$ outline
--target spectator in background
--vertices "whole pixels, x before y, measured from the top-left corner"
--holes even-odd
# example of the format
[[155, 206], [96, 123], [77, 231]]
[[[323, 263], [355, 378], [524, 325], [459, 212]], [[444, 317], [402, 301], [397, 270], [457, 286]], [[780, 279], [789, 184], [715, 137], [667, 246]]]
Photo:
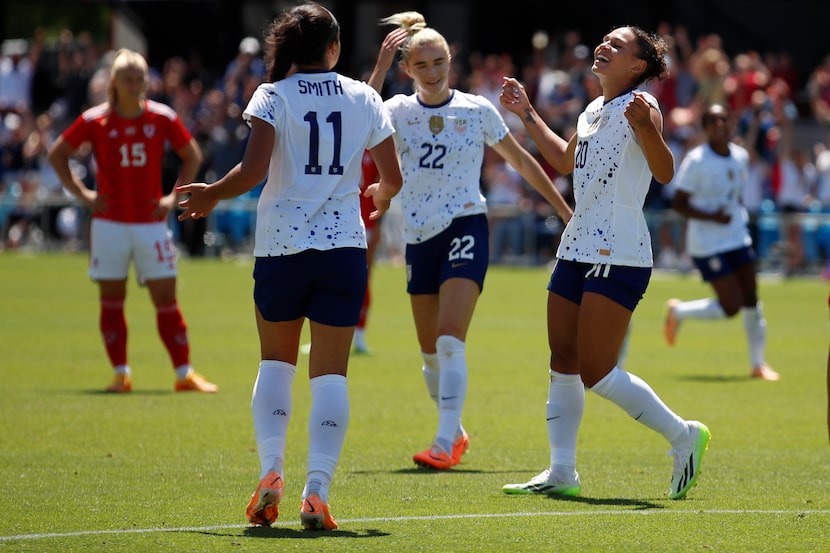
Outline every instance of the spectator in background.
[[787, 93], [786, 82], [777, 81], [767, 90], [768, 108], [777, 125], [779, 136], [775, 150], [776, 158], [773, 168], [775, 180], [773, 184], [776, 205], [782, 216], [782, 233], [787, 243], [787, 258], [785, 274], [794, 275], [807, 269], [802, 227], [801, 214], [806, 213], [812, 204], [816, 190], [817, 172], [813, 164], [808, 150], [795, 144], [794, 129], [797, 112]]
[[725, 82], [731, 71], [730, 60], [723, 48], [721, 36], [714, 34], [709, 34], [700, 37], [697, 42], [697, 46], [689, 61], [689, 70], [697, 84], [697, 93], [693, 102], [700, 113], [708, 105], [726, 103], [727, 95], [725, 88]]
[[687, 218], [687, 249], [704, 281], [711, 285], [717, 297], [686, 301], [673, 298], [668, 301], [664, 330], [665, 339], [669, 345], [674, 345], [681, 322], [688, 319], [722, 319], [742, 313], [750, 358], [750, 376], [770, 381], [779, 380], [779, 374], [768, 366], [765, 359], [766, 339], [766, 323], [757, 294], [757, 260], [747, 225], [748, 215], [741, 201], [741, 194], [749, 177], [750, 155], [744, 148], [731, 141], [735, 125], [735, 117], [729, 108], [717, 104], [708, 108], [701, 120], [708, 142], [691, 150], [684, 158], [675, 177], [676, 187], [672, 208]]
[[261, 48], [259, 40], [251, 35], [242, 39], [239, 45], [237, 55], [230, 61], [225, 69], [223, 77], [223, 88], [231, 103], [242, 106], [246, 105], [246, 91], [250, 86], [249, 81], [253, 80], [257, 85], [262, 82], [265, 75], [265, 66], [261, 55]]
[[42, 28], [37, 28], [35, 34], [34, 43], [30, 46], [27, 39], [7, 39], [2, 44], [0, 62], [0, 113], [11, 111], [21, 113], [32, 110], [32, 84], [35, 72], [42, 50], [46, 31]]
[[[127, 325], [124, 309], [130, 264], [134, 263], [138, 278], [148, 289], [155, 308], [158, 331], [171, 359], [176, 374], [175, 391], [217, 392], [219, 387], [207, 381], [191, 367], [187, 328], [177, 300], [177, 255], [169, 235], [167, 216], [176, 206], [176, 192], [163, 193], [161, 162], [168, 144], [184, 162], [175, 184], [190, 183], [198, 171], [203, 157], [195, 141], [169, 106], [146, 99], [148, 67], [145, 59], [137, 52], [123, 49], [117, 52], [112, 65], [108, 101], [86, 111], [58, 138], [49, 151], [49, 159], [63, 184], [92, 214], [89, 277], [98, 284], [100, 299], [100, 330], [115, 376], [107, 392], [124, 393], [132, 391], [131, 371], [127, 354]], [[87, 143], [91, 145], [98, 165], [96, 190], [89, 189], [70, 168], [70, 158]]]
[[812, 115], [818, 123], [820, 123], [824, 129], [830, 131], [830, 55], [828, 55], [810, 73], [806, 87], [806, 92], [811, 110]]

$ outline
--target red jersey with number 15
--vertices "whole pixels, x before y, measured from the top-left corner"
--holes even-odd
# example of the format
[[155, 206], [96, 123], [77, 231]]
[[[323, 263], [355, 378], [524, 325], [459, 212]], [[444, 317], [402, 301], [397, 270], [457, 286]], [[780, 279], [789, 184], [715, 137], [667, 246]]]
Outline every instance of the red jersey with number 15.
[[61, 136], [75, 150], [88, 141], [92, 145], [97, 171], [96, 178], [98, 195], [106, 200], [107, 211], [93, 213], [93, 217], [127, 223], [141, 223], [156, 222], [164, 219], [153, 218], [152, 213], [163, 193], [162, 182], [162, 164], [167, 141], [174, 150], [182, 149], [191, 139], [191, 135], [172, 108], [151, 100], [145, 100], [145, 108], [139, 116], [132, 118], [125, 118], [119, 115], [105, 103], [89, 109], [79, 116]]

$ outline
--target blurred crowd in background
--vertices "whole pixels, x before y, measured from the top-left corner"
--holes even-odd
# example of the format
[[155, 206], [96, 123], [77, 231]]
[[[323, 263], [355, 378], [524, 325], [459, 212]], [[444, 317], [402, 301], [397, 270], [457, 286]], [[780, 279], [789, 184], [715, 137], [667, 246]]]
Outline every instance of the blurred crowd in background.
[[[662, 23], [657, 30], [671, 44], [670, 77], [645, 85], [660, 101], [665, 121], [664, 132], [679, 165], [686, 151], [703, 140], [699, 122], [703, 108], [713, 103], [728, 104], [739, 117], [735, 140], [749, 150], [752, 160], [751, 177], [743, 196], [763, 270], [794, 274], [827, 274], [830, 257], [830, 54], [803, 79], [798, 76], [788, 52], [725, 51], [720, 35], [710, 34], [691, 40], [683, 27]], [[0, 248], [84, 249], [87, 216], [63, 190], [45, 155], [53, 141], [84, 109], [105, 101], [113, 52], [94, 43], [89, 33], [66, 30], [50, 40], [41, 28], [33, 36], [3, 41], [0, 65]], [[254, 37], [241, 37], [237, 55], [225, 68], [210, 69], [198, 59], [170, 58], [152, 69], [149, 97], [172, 106], [196, 138], [205, 154], [199, 181], [211, 182], [240, 161], [249, 130], [240, 115], [264, 74], [260, 41]], [[452, 87], [485, 96], [499, 108], [502, 76], [516, 76], [524, 83], [537, 110], [557, 133], [569, 137], [583, 108], [601, 92], [591, 70], [594, 43], [588, 43], [577, 29], [553, 35], [540, 32], [533, 36], [534, 56], [520, 65], [508, 54], [471, 53], [462, 63], [455, 61]], [[549, 206], [497, 153], [487, 150], [481, 185], [490, 207], [493, 263], [536, 265], [552, 261], [562, 227]], [[225, 202], [208, 219], [173, 224], [181, 253], [189, 256], [250, 254], [258, 186], [249, 195]], [[693, 266], [684, 252], [684, 220], [669, 208], [674, 187], [654, 184], [645, 204], [653, 236], [657, 268], [690, 272]], [[385, 216], [380, 258], [398, 260], [404, 249], [395, 210]], [[411, 92], [411, 81], [401, 70], [392, 69], [386, 80], [382, 96]], [[75, 159], [73, 169], [90, 188], [94, 187], [95, 161], [87, 152]], [[536, 149], [514, 114], [501, 110], [509, 127], [531, 152]], [[539, 157], [562, 193], [572, 201], [571, 179], [557, 174]], [[178, 167], [171, 151], [165, 181], [172, 186]], [[367, 67], [356, 78], [366, 78], [372, 67]]]

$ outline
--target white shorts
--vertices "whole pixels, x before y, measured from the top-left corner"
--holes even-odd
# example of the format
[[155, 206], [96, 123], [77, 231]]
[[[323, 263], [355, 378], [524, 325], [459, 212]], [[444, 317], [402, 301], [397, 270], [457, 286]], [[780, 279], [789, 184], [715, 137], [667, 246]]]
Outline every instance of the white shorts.
[[172, 234], [165, 222], [143, 223], [123, 223], [93, 218], [90, 233], [90, 253], [89, 276], [93, 281], [127, 279], [131, 260], [135, 263], [136, 276], [140, 282], [177, 276], [177, 254], [172, 238]]

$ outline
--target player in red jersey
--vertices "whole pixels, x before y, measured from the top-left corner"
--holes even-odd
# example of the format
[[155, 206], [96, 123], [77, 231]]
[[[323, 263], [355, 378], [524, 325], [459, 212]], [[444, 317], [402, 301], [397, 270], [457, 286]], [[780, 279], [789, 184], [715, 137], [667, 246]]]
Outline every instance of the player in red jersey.
[[[165, 196], [162, 186], [162, 160], [168, 143], [182, 160], [181, 171], [175, 185], [190, 183], [196, 175], [202, 160], [201, 150], [171, 107], [147, 99], [148, 69], [146, 60], [137, 52], [121, 48], [114, 58], [108, 90], [108, 101], [87, 110], [56, 140], [49, 153], [49, 158], [63, 184], [91, 212], [89, 277], [98, 283], [100, 298], [100, 329], [109, 358], [115, 371], [115, 379], [106, 392], [130, 392], [132, 387], [131, 372], [127, 359], [127, 325], [124, 312], [129, 264], [134, 262], [137, 278], [147, 286], [156, 310], [157, 328], [176, 370], [175, 391], [217, 392], [218, 387], [207, 381], [191, 368], [187, 328], [178, 304], [176, 292], [177, 266], [176, 253], [167, 222], [168, 213], [176, 207], [176, 189]], [[86, 143], [91, 146], [97, 168], [95, 190], [89, 189], [70, 169], [69, 158]]]
[[[369, 269], [369, 278], [371, 282], [371, 271], [376, 251], [381, 239], [381, 218], [370, 219], [370, 214], [376, 209], [372, 197], [363, 196], [362, 192], [371, 184], [380, 181], [380, 176], [378, 170], [368, 150], [364, 152], [361, 164], [361, 199], [360, 206], [362, 219], [366, 228], [367, 244], [367, 265]], [[368, 347], [366, 343], [365, 332], [371, 301], [370, 286], [367, 285], [359, 320], [355, 332], [353, 340], [353, 348], [356, 353], [369, 353]]]

